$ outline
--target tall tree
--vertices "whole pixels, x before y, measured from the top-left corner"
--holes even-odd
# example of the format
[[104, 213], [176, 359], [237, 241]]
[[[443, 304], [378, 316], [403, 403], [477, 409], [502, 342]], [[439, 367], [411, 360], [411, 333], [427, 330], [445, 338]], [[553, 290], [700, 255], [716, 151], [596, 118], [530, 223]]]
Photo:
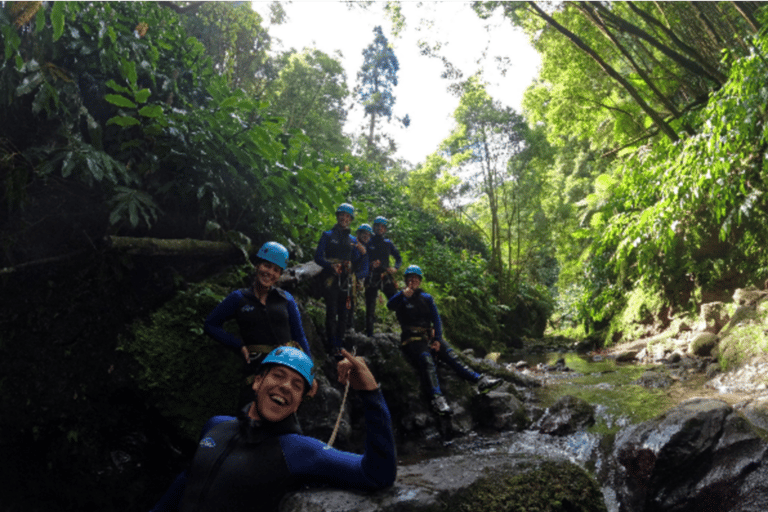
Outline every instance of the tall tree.
[[[399, 63], [393, 49], [384, 35], [381, 26], [374, 27], [375, 39], [363, 52], [364, 62], [358, 74], [358, 92], [360, 100], [364, 107], [365, 116], [369, 118], [366, 139], [366, 156], [374, 158], [376, 151], [375, 129], [378, 121], [385, 117], [390, 122], [393, 113], [392, 109], [395, 103], [394, 88], [398, 83]], [[407, 114], [402, 120], [403, 124], [407, 127], [410, 122]]]
[[306, 49], [302, 52], [292, 52], [285, 55], [280, 59], [281, 67], [278, 78], [269, 88], [267, 98], [270, 102], [269, 112], [285, 119], [283, 129], [286, 134], [298, 130], [304, 132], [310, 139], [308, 143], [315, 151], [340, 153], [348, 150], [349, 142], [343, 133], [343, 126], [348, 114], [343, 103], [349, 95], [343, 66], [338, 60], [316, 49]]
[[504, 266], [502, 258], [503, 252], [502, 243], [504, 239], [502, 217], [504, 206], [500, 193], [505, 183], [514, 177], [507, 171], [510, 158], [524, 150], [527, 126], [523, 118], [511, 108], [502, 106], [499, 102], [492, 99], [478, 77], [474, 75], [464, 85], [464, 93], [454, 114], [457, 127], [448, 139], [443, 143], [446, 150], [452, 157], [452, 163], [462, 168], [475, 182], [478, 191], [487, 199], [490, 216], [490, 228], [488, 234], [491, 247], [491, 270], [500, 276]]

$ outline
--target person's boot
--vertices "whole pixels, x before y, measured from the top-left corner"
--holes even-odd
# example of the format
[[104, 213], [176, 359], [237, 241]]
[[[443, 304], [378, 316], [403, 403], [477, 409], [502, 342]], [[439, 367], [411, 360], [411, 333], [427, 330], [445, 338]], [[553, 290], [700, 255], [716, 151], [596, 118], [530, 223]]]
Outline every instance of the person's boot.
[[445, 399], [443, 395], [434, 395], [431, 404], [432, 407], [435, 412], [440, 415], [448, 415], [452, 414], [452, 410]]
[[486, 375], [482, 375], [480, 379], [478, 380], [477, 385], [478, 392], [481, 394], [485, 394], [498, 387], [503, 383], [503, 379], [493, 377], [489, 377]]

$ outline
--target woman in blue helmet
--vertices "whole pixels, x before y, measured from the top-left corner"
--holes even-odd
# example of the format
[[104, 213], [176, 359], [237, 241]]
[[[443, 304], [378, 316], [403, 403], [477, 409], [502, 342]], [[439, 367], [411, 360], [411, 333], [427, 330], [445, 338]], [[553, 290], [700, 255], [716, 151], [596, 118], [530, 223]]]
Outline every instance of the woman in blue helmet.
[[343, 360], [337, 364], [339, 382], [359, 391], [365, 409], [366, 441], [365, 452], [361, 455], [335, 450], [319, 440], [301, 435], [295, 420], [295, 413], [308, 390], [313, 388], [314, 370], [312, 361], [307, 355], [292, 347], [278, 347], [265, 358], [252, 385], [252, 401], [241, 412], [238, 418], [227, 416], [214, 416], [204, 426], [199, 444], [189, 468], [180, 474], [154, 508], [153, 512], [221, 511], [235, 512], [256, 510], [275, 511], [285, 494], [304, 485], [322, 485], [366, 491], [376, 490], [392, 485], [396, 476], [396, 453], [390, 414], [377, 383], [364, 361], [342, 349]]
[[442, 393], [437, 374], [435, 359], [441, 360], [456, 372], [461, 378], [477, 384], [479, 393], [485, 393], [502, 384], [502, 380], [474, 372], [460, 361], [449, 344], [443, 340], [442, 325], [439, 313], [433, 297], [419, 288], [423, 278], [422, 269], [416, 265], [409, 265], [404, 274], [406, 287], [391, 297], [387, 304], [388, 309], [394, 311], [401, 326], [401, 348], [420, 372], [421, 376], [432, 396], [431, 406], [439, 414], [452, 414], [451, 409]]
[[[298, 347], [311, 357], [311, 351], [302, 327], [301, 317], [296, 302], [289, 292], [276, 287], [277, 282], [287, 265], [288, 257], [288, 249], [276, 242], [267, 242], [258, 250], [251, 287], [238, 289], [227, 296], [205, 319], [204, 330], [211, 337], [228, 348], [241, 354], [246, 362], [246, 379], [250, 381], [261, 361], [271, 350], [278, 346], [291, 344]], [[240, 338], [222, 328], [223, 324], [230, 319], [235, 319], [238, 325]], [[251, 398], [247, 387], [241, 397], [241, 402]]]

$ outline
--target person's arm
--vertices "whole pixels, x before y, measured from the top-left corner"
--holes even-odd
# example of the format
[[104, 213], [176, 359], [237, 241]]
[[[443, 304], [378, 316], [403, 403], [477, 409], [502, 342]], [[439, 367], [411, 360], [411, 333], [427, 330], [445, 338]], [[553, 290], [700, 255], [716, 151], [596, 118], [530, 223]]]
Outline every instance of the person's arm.
[[227, 347], [239, 352], [243, 346], [243, 342], [236, 336], [224, 330], [223, 325], [226, 320], [234, 318], [242, 298], [242, 294], [238, 289], [229, 295], [221, 302], [217, 306], [207, 317], [204, 324], [204, 332], [214, 339]]
[[395, 259], [395, 263], [394, 267], [395, 269], [399, 269], [401, 267], [402, 263], [402, 258], [399, 252], [392, 242], [388, 240], [390, 247], [390, 253]]
[[387, 308], [393, 311], [397, 310], [400, 305], [405, 302], [405, 297], [401, 290], [399, 291], [388, 300], [387, 304]]
[[330, 236], [329, 234], [324, 232], [321, 236], [316, 251], [314, 261], [324, 269], [334, 273], [333, 265], [325, 258], [326, 247], [328, 239]]
[[434, 339], [443, 341], [442, 332], [442, 328], [441, 319], [436, 305], [432, 296], [428, 294], [424, 293], [423, 295], [427, 298], [429, 303], [431, 312], [433, 329], [434, 329]]
[[287, 299], [287, 306], [291, 335], [291, 339], [299, 344], [302, 350], [308, 355], [312, 357], [310, 348], [304, 332], [300, 313], [297, 305], [292, 295], [288, 292], [284, 292]]
[[345, 350], [341, 350], [346, 359], [339, 362], [339, 381], [345, 383], [348, 378], [351, 386], [361, 394], [365, 406], [366, 445], [364, 454], [360, 455], [333, 449], [318, 440], [296, 434], [285, 436], [280, 439], [289, 469], [293, 475], [305, 477], [309, 483], [322, 483], [336, 487], [349, 488], [361, 490], [377, 490], [391, 485], [395, 482], [397, 468], [395, 443], [390, 414], [377, 383], [361, 358], [355, 358]]

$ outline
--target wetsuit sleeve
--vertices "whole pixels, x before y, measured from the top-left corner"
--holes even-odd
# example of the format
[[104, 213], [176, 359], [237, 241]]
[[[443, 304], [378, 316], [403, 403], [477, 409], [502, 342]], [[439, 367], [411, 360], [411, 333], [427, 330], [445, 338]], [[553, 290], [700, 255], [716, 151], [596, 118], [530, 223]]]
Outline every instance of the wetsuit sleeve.
[[402, 258], [399, 252], [392, 242], [389, 239], [388, 241], [390, 248], [390, 253], [395, 259], [395, 268], [398, 269], [401, 267], [402, 263]]
[[306, 337], [304, 332], [300, 313], [297, 305], [292, 295], [288, 292], [284, 292], [287, 299], [288, 299], [287, 306], [291, 335], [291, 339], [297, 342], [305, 353], [311, 357], [311, 351]]
[[355, 272], [356, 277], [361, 280], [368, 276], [369, 272], [369, 257], [367, 253], [365, 255], [361, 255], [358, 249], [356, 247], [353, 251], [353, 257]]
[[431, 295], [427, 294], [422, 294], [428, 301], [431, 313], [432, 323], [435, 333], [434, 337], [438, 340], [443, 341], [441, 319], [436, 305]]
[[304, 479], [308, 483], [326, 484], [335, 487], [363, 490], [376, 490], [392, 485], [396, 477], [396, 452], [390, 414], [380, 390], [359, 392], [363, 397], [365, 409], [366, 435], [366, 447], [363, 455], [340, 451], [329, 447], [319, 440], [297, 434], [282, 436], [280, 440], [289, 470], [294, 475]]
[[[169, 488], [151, 510], [150, 512], [175, 512], [177, 511], [186, 488], [187, 480], [187, 471], [182, 471], [176, 478]], [[235, 419], [230, 416], [214, 416], [209, 419], [204, 426], [201, 432], [200, 439], [202, 440], [208, 432], [211, 429], [220, 423]]]
[[398, 292], [389, 299], [387, 303], [387, 307], [389, 310], [396, 311], [400, 305], [405, 302], [405, 297], [401, 290], [400, 292]]
[[333, 268], [331, 263], [325, 258], [326, 246], [330, 235], [328, 232], [324, 232], [321, 236], [316, 251], [314, 261], [324, 269], [333, 272]]
[[243, 342], [236, 336], [224, 330], [223, 325], [225, 321], [235, 317], [238, 308], [242, 298], [242, 294], [238, 289], [226, 297], [207, 317], [204, 324], [204, 332], [215, 340], [232, 349], [238, 351], [242, 348]]
[[186, 487], [187, 479], [187, 474], [185, 470], [179, 474], [171, 485], [161, 498], [149, 512], [175, 512], [177, 511]]

